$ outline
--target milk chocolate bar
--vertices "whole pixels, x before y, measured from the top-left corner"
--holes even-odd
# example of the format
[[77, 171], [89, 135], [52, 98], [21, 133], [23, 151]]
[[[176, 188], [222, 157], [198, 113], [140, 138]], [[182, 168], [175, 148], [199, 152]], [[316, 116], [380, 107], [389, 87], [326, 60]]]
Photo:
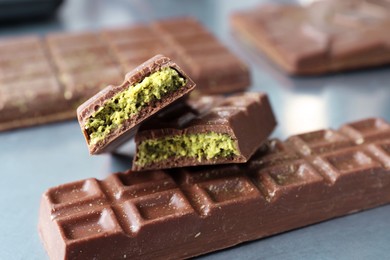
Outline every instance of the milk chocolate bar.
[[51, 259], [168, 259], [187, 258], [230, 247], [243, 242], [261, 238], [337, 217], [385, 204], [390, 202], [390, 124], [380, 119], [368, 119], [344, 125], [338, 131], [328, 129], [292, 136], [287, 141], [269, 140], [247, 164], [234, 164], [184, 168], [175, 170], [118, 173], [111, 175], [103, 181], [88, 179], [51, 188], [42, 195], [39, 222], [39, 231], [46, 249]]
[[101, 91], [81, 105], [77, 110], [78, 119], [87, 143], [91, 154], [96, 154], [113, 151], [114, 149], [134, 135], [140, 123], [158, 111], [179, 99], [189, 92], [195, 87], [195, 83], [173, 62], [168, 58], [161, 55], [157, 55], [144, 63], [126, 75], [126, 79], [120, 86], [109, 86]]
[[355, 0], [341, 1], [332, 0], [328, 1], [317, 1], [307, 6], [274, 4], [261, 6], [247, 11], [241, 11], [233, 14], [231, 18], [231, 25], [235, 34], [250, 46], [263, 51], [275, 62], [287, 72], [291, 74], [299, 74], [303, 75], [318, 74], [389, 64], [390, 60], [390, 51], [388, 33], [388, 25], [390, 21], [390, 10], [388, 1], [382, 0], [373, 1], [365, 0]]
[[[27, 36], [0, 40], [0, 131], [21, 127], [74, 118], [76, 115], [75, 108], [96, 93], [110, 84], [118, 85], [122, 83], [125, 71], [130, 71], [149, 58], [161, 53], [176, 60], [180, 65], [202, 85], [200, 91], [207, 93], [217, 93], [222, 94], [246, 89], [249, 85], [249, 71], [245, 64], [226, 48], [197, 21], [192, 18], [183, 17], [149, 24], [141, 24], [120, 28], [102, 30], [102, 32], [52, 33], [42, 38], [37, 36]], [[173, 26], [180, 27], [180, 23], [188, 25], [188, 32], [184, 34], [182, 28], [178, 34]], [[49, 85], [48, 90], [39, 84]]]
[[133, 164], [133, 170], [142, 170], [159, 169], [189, 166], [213, 164], [246, 163], [254, 153], [270, 135], [276, 125], [276, 121], [266, 94], [260, 93], [243, 93], [224, 98], [220, 96], [205, 96], [190, 100], [181, 107], [176, 107], [173, 111], [165, 110], [142, 125], [135, 137], [137, 149]]

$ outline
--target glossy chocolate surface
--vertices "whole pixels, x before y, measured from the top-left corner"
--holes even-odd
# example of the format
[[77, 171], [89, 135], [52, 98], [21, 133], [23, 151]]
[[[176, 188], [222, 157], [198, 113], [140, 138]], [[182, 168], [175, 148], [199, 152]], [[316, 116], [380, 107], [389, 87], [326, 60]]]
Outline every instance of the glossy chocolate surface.
[[278, 140], [269, 140], [247, 164], [185, 168], [177, 170], [120, 173], [111, 175], [103, 181], [90, 179], [62, 185], [50, 189], [42, 195], [39, 225], [40, 234], [51, 259], [119, 259], [123, 258], [148, 259], [186, 258], [233, 246], [240, 243], [264, 237], [385, 204], [390, 202], [390, 124], [380, 119], [372, 118], [347, 124], [336, 130], [327, 129], [293, 136], [282, 142]]

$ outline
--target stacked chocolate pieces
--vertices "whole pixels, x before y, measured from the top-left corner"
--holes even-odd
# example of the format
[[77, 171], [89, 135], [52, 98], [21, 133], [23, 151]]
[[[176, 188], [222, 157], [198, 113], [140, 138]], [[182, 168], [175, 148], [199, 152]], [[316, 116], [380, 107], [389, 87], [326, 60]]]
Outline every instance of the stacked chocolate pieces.
[[[133, 167], [134, 171], [155, 169], [180, 168], [190, 166], [246, 163], [264, 143], [277, 124], [267, 97], [264, 93], [238, 93], [228, 97], [216, 96], [189, 97], [189, 93], [195, 88], [195, 84], [185, 71], [169, 58], [162, 55], [156, 55], [128, 73], [123, 84], [116, 86], [108, 86], [88, 100], [77, 109], [79, 122], [91, 155], [113, 151], [120, 145], [134, 136], [138, 145]], [[52, 206], [42, 204], [41, 211], [40, 232], [50, 257], [63, 259], [91, 258], [118, 258], [110, 252], [111, 245], [104, 246], [106, 253], [100, 253], [91, 248], [99, 245], [91, 242], [89, 248], [85, 251], [66, 246], [62, 248], [63, 237], [58, 237], [49, 221], [56, 219], [46, 212]], [[93, 219], [105, 226], [105, 220], [99, 220], [104, 214], [110, 224], [116, 212], [95, 209], [95, 202], [90, 204], [89, 217], [73, 219], [71, 214], [59, 215], [69, 217], [76, 226], [69, 225], [69, 232], [73, 234], [71, 240], [80, 232], [96, 230], [106, 232], [94, 223], [86, 223]], [[140, 246], [132, 249], [136, 254], [129, 254], [123, 246], [130, 248], [134, 244], [122, 239], [122, 234], [114, 243], [118, 242], [118, 253], [124, 257], [151, 257], [159, 252], [143, 255], [139, 253], [149, 244], [137, 239]], [[156, 180], [162, 180], [161, 187], [175, 185], [173, 180], [162, 171], [156, 174]], [[164, 197], [163, 201], [174, 199], [172, 206], [184, 207], [184, 197]], [[78, 190], [69, 191], [77, 198], [83, 197], [84, 184], [72, 186]], [[95, 181], [93, 193], [98, 192], [99, 202], [106, 204], [103, 198], [106, 191], [96, 190], [99, 184]], [[153, 172], [149, 171], [144, 173], [140, 173], [138, 178], [148, 177]], [[68, 197], [68, 193], [61, 190], [56, 195]], [[152, 210], [163, 211], [167, 209], [157, 208]], [[146, 232], [158, 233], [158, 229]], [[159, 196], [157, 190], [150, 192]], [[77, 251], [76, 255], [72, 254], [73, 248]], [[174, 232], [168, 227], [167, 232]], [[161, 214], [160, 211], [150, 214]], [[107, 196], [117, 196], [113, 193]], [[129, 233], [131, 227], [127, 224]], [[107, 243], [98, 238], [103, 244]]]
[[344, 1], [329, 0], [325, 1], [317, 1], [306, 6], [279, 4], [264, 5], [245, 11], [238, 12], [232, 15], [231, 22], [234, 33], [251, 46], [262, 51], [287, 72], [291, 74], [310, 75], [376, 66], [390, 63], [389, 35], [388, 31], [390, 20], [390, 5], [388, 0], [348, 0]]
[[51, 188], [43, 195], [41, 203], [39, 229], [49, 255], [53, 259], [175, 259], [186, 258], [229, 247], [243, 242], [268, 236], [321, 221], [381, 205], [390, 202], [390, 124], [380, 119], [369, 119], [347, 124], [336, 131], [328, 129], [292, 136], [285, 141], [271, 140], [264, 144], [246, 164], [236, 164], [138, 172], [130, 171], [111, 175], [103, 181], [88, 179]]
[[[109, 84], [118, 85], [122, 83], [125, 72], [130, 71], [149, 58], [160, 53], [175, 59], [195, 81], [201, 83], [197, 90], [204, 93], [216, 93], [223, 94], [245, 90], [249, 85], [249, 71], [246, 65], [232, 53], [198, 21], [192, 18], [184, 17], [168, 20], [157, 21], [152, 24], [135, 25], [120, 29], [110, 29], [99, 32], [93, 32], [50, 34], [42, 38], [37, 36], [6, 39], [0, 40], [0, 131], [67, 119], [76, 118], [75, 108]], [[200, 48], [208, 51], [206, 57], [193, 49]], [[178, 30], [184, 23], [188, 31]]]

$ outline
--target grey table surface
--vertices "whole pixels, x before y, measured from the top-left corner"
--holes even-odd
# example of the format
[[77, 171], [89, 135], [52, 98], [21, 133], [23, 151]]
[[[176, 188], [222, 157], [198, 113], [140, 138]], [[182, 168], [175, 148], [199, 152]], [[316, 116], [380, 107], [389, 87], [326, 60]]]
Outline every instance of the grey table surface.
[[[168, 1], [156, 0], [114, 1], [104, 0], [67, 0], [54, 19], [28, 24], [8, 25], [4, 24], [0, 26], [0, 36], [20, 35], [34, 33], [43, 34], [56, 31], [82, 31], [124, 25], [172, 16], [185, 15], [193, 15], [199, 19], [222, 41], [251, 66], [252, 78], [251, 90], [268, 92], [279, 123], [273, 136], [283, 139], [292, 134], [328, 127], [336, 128], [345, 122], [375, 116], [390, 120], [390, 67], [384, 67], [319, 77], [301, 78], [288, 77], [265, 58], [250, 50], [246, 50], [232, 38], [227, 20], [232, 11], [251, 7], [260, 1], [214, 0], [174, 0]], [[113, 172], [127, 169], [130, 165], [129, 161], [106, 155], [92, 157], [88, 155], [87, 149], [76, 121], [65, 122], [0, 133], [0, 259], [48, 259], [39, 238], [37, 228], [39, 203], [41, 194], [50, 187], [60, 184], [90, 177], [104, 178]], [[205, 259], [390, 259], [390, 205], [389, 205], [310, 226], [241, 245], [200, 257]]]

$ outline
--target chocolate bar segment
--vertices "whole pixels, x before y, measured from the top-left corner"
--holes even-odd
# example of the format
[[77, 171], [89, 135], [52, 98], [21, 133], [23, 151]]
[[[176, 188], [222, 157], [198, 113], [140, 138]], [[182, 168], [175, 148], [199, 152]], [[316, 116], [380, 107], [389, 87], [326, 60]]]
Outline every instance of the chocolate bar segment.
[[[117, 259], [124, 258], [147, 259], [168, 259], [187, 258], [229, 247], [244, 242], [264, 237], [385, 204], [390, 202], [390, 125], [379, 119], [369, 119], [345, 125], [341, 129], [353, 128], [363, 138], [357, 144], [355, 135], [349, 135], [343, 130], [327, 130], [297, 135], [301, 143], [269, 140], [247, 164], [236, 164], [183, 168], [175, 170], [117, 173], [102, 181], [91, 179], [53, 187], [43, 194], [40, 211], [39, 232], [51, 259]], [[314, 148], [310, 153], [303, 152], [306, 147]], [[337, 134], [336, 138], [329, 137], [328, 131]], [[319, 147], [326, 148], [323, 152]]]
[[47, 35], [46, 40], [49, 50], [58, 71], [58, 77], [62, 84], [63, 84], [66, 98], [72, 103], [74, 108], [82, 103], [108, 85], [113, 84], [118, 85], [122, 83], [124, 74], [121, 69], [120, 65], [110, 51], [109, 47], [104, 40], [99, 34], [90, 32], [86, 33], [59, 33]]
[[144, 24], [135, 25], [121, 28], [109, 29], [105, 30], [101, 33], [103, 37], [109, 45], [114, 54], [120, 62], [125, 71], [129, 71], [135, 68], [140, 64], [151, 57], [160, 54], [167, 56], [176, 61], [175, 51], [161, 37], [159, 33], [148, 25]]
[[266, 95], [262, 93], [243, 93], [224, 98], [220, 96], [206, 96], [190, 100], [182, 106], [171, 111], [167, 110], [159, 114], [141, 126], [135, 137], [137, 148], [133, 163], [133, 170], [147, 170], [211, 164], [246, 163], [254, 153], [268, 137], [276, 125], [276, 121]]
[[113, 151], [114, 149], [134, 135], [140, 123], [152, 115], [190, 92], [195, 86], [194, 82], [173, 62], [168, 58], [161, 55], [157, 55], [144, 63], [126, 75], [126, 80], [119, 86], [109, 86], [88, 100], [77, 109], [78, 119], [83, 133], [85, 137], [91, 154], [96, 154]]
[[[135, 68], [139, 63], [152, 55], [161, 53], [174, 59], [188, 74], [198, 85], [197, 90], [203, 93], [214, 94], [230, 93], [245, 90], [250, 84], [249, 70], [247, 66], [232, 53], [213, 35], [198, 21], [191, 17], [180, 17], [157, 21], [149, 25], [135, 25], [131, 27], [105, 30], [102, 34], [125, 69], [126, 70]], [[135, 37], [129, 37], [130, 34]]]
[[364, 0], [332, 1], [317, 1], [307, 6], [274, 4], [260, 6], [247, 11], [241, 11], [233, 14], [231, 18], [231, 26], [236, 35], [251, 46], [264, 52], [276, 63], [290, 74], [299, 74], [303, 75], [318, 74], [382, 65], [390, 63], [390, 51], [387, 30], [390, 19], [390, 9], [384, 0], [372, 1]]
[[178, 62], [188, 73], [198, 85], [197, 90], [203, 93], [210, 94], [216, 94], [236, 92], [245, 90], [250, 84], [249, 68], [218, 41], [216, 37], [214, 36], [196, 20], [190, 17], [182, 17], [158, 21], [152, 24], [152, 25], [175, 51]]
[[54, 70], [45, 50], [45, 46], [40, 38], [32, 36], [11, 38], [0, 41], [0, 131], [66, 119], [74, 117], [75, 113], [74, 109], [69, 107], [62, 88], [54, 74]]

